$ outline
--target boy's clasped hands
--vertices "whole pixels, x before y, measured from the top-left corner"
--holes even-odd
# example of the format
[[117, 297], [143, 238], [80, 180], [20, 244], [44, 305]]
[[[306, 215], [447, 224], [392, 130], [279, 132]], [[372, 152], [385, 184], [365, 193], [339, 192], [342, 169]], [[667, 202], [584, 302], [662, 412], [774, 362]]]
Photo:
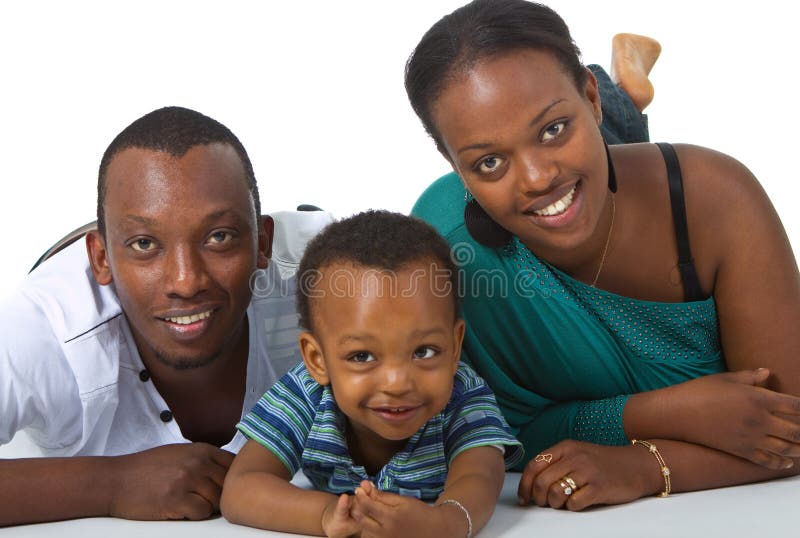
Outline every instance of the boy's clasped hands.
[[420, 537], [425, 536], [468, 536], [471, 522], [457, 505], [444, 504], [430, 505], [415, 498], [382, 491], [369, 481], [363, 481], [355, 491], [355, 495], [342, 494], [326, 508], [322, 516], [322, 527], [329, 538], [340, 538], [354, 536], [362, 538], [408, 536]]

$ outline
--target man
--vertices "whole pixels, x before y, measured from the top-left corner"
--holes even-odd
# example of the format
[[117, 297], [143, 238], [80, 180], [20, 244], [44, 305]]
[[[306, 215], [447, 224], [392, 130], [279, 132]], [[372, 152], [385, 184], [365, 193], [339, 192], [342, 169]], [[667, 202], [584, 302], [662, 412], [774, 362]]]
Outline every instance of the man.
[[[23, 429], [48, 458], [0, 460], [0, 525], [91, 516], [113, 516], [137, 519], [204, 519], [218, 511], [222, 484], [233, 455], [244, 441], [235, 435], [235, 425], [278, 376], [299, 360], [293, 280], [283, 281], [277, 269], [269, 265], [273, 231], [272, 218], [262, 218], [256, 181], [247, 153], [235, 135], [217, 121], [190, 110], [170, 106], [147, 114], [119, 133], [102, 158], [98, 181], [98, 228], [39, 267], [0, 310], [0, 445]], [[311, 236], [329, 216], [309, 213]]]

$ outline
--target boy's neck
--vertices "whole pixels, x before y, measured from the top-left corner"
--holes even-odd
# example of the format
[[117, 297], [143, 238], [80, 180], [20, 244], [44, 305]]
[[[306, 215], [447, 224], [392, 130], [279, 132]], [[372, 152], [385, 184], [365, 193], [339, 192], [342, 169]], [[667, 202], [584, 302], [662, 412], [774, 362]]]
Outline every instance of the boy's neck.
[[374, 476], [390, 461], [392, 457], [403, 449], [407, 443], [407, 439], [397, 441], [386, 439], [363, 427], [353, 424], [348, 418], [345, 434], [350, 456], [354, 463], [364, 467], [370, 476]]

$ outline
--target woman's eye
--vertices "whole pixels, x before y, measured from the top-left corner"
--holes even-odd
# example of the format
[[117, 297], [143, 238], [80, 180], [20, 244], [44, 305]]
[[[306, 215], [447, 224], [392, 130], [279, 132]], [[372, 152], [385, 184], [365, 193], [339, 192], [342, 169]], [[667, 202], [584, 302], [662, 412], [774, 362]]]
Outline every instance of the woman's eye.
[[130, 247], [139, 252], [147, 252], [152, 250], [155, 248], [155, 244], [152, 240], [144, 238], [140, 238], [131, 243]]
[[218, 244], [224, 243], [228, 241], [232, 238], [231, 233], [223, 231], [219, 231], [212, 234], [209, 239], [209, 242], [213, 243]]
[[541, 138], [545, 142], [553, 139], [557, 137], [562, 133], [566, 126], [566, 122], [561, 121], [556, 123], [555, 123], [548, 126], [543, 130]]
[[486, 174], [491, 173], [495, 171], [502, 165], [503, 159], [497, 156], [489, 156], [479, 162], [477, 169], [481, 172]]
[[413, 356], [416, 359], [426, 359], [434, 357], [437, 353], [437, 350], [435, 348], [428, 346], [421, 346], [414, 351]]
[[371, 362], [375, 360], [374, 356], [370, 353], [365, 351], [360, 351], [362, 352], [357, 352], [349, 356], [349, 360], [353, 362], [363, 363], [367, 362]]

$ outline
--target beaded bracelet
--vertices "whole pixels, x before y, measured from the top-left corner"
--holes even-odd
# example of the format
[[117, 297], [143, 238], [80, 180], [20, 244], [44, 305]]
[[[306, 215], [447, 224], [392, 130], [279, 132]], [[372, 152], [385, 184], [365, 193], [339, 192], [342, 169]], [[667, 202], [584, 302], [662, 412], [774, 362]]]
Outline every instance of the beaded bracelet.
[[451, 504], [459, 508], [464, 514], [466, 518], [468, 525], [467, 533], [466, 534], [466, 538], [472, 538], [473, 527], [471, 517], [469, 511], [458, 501], [454, 499], [446, 499], [439, 504], [440, 507], [447, 504]]
[[657, 495], [660, 497], [667, 497], [671, 491], [670, 470], [667, 466], [663, 458], [657, 448], [656, 445], [645, 441], [633, 439], [630, 444], [635, 445], [639, 444], [648, 449], [651, 454], [653, 454], [659, 464], [660, 470], [665, 482], [665, 490]]

